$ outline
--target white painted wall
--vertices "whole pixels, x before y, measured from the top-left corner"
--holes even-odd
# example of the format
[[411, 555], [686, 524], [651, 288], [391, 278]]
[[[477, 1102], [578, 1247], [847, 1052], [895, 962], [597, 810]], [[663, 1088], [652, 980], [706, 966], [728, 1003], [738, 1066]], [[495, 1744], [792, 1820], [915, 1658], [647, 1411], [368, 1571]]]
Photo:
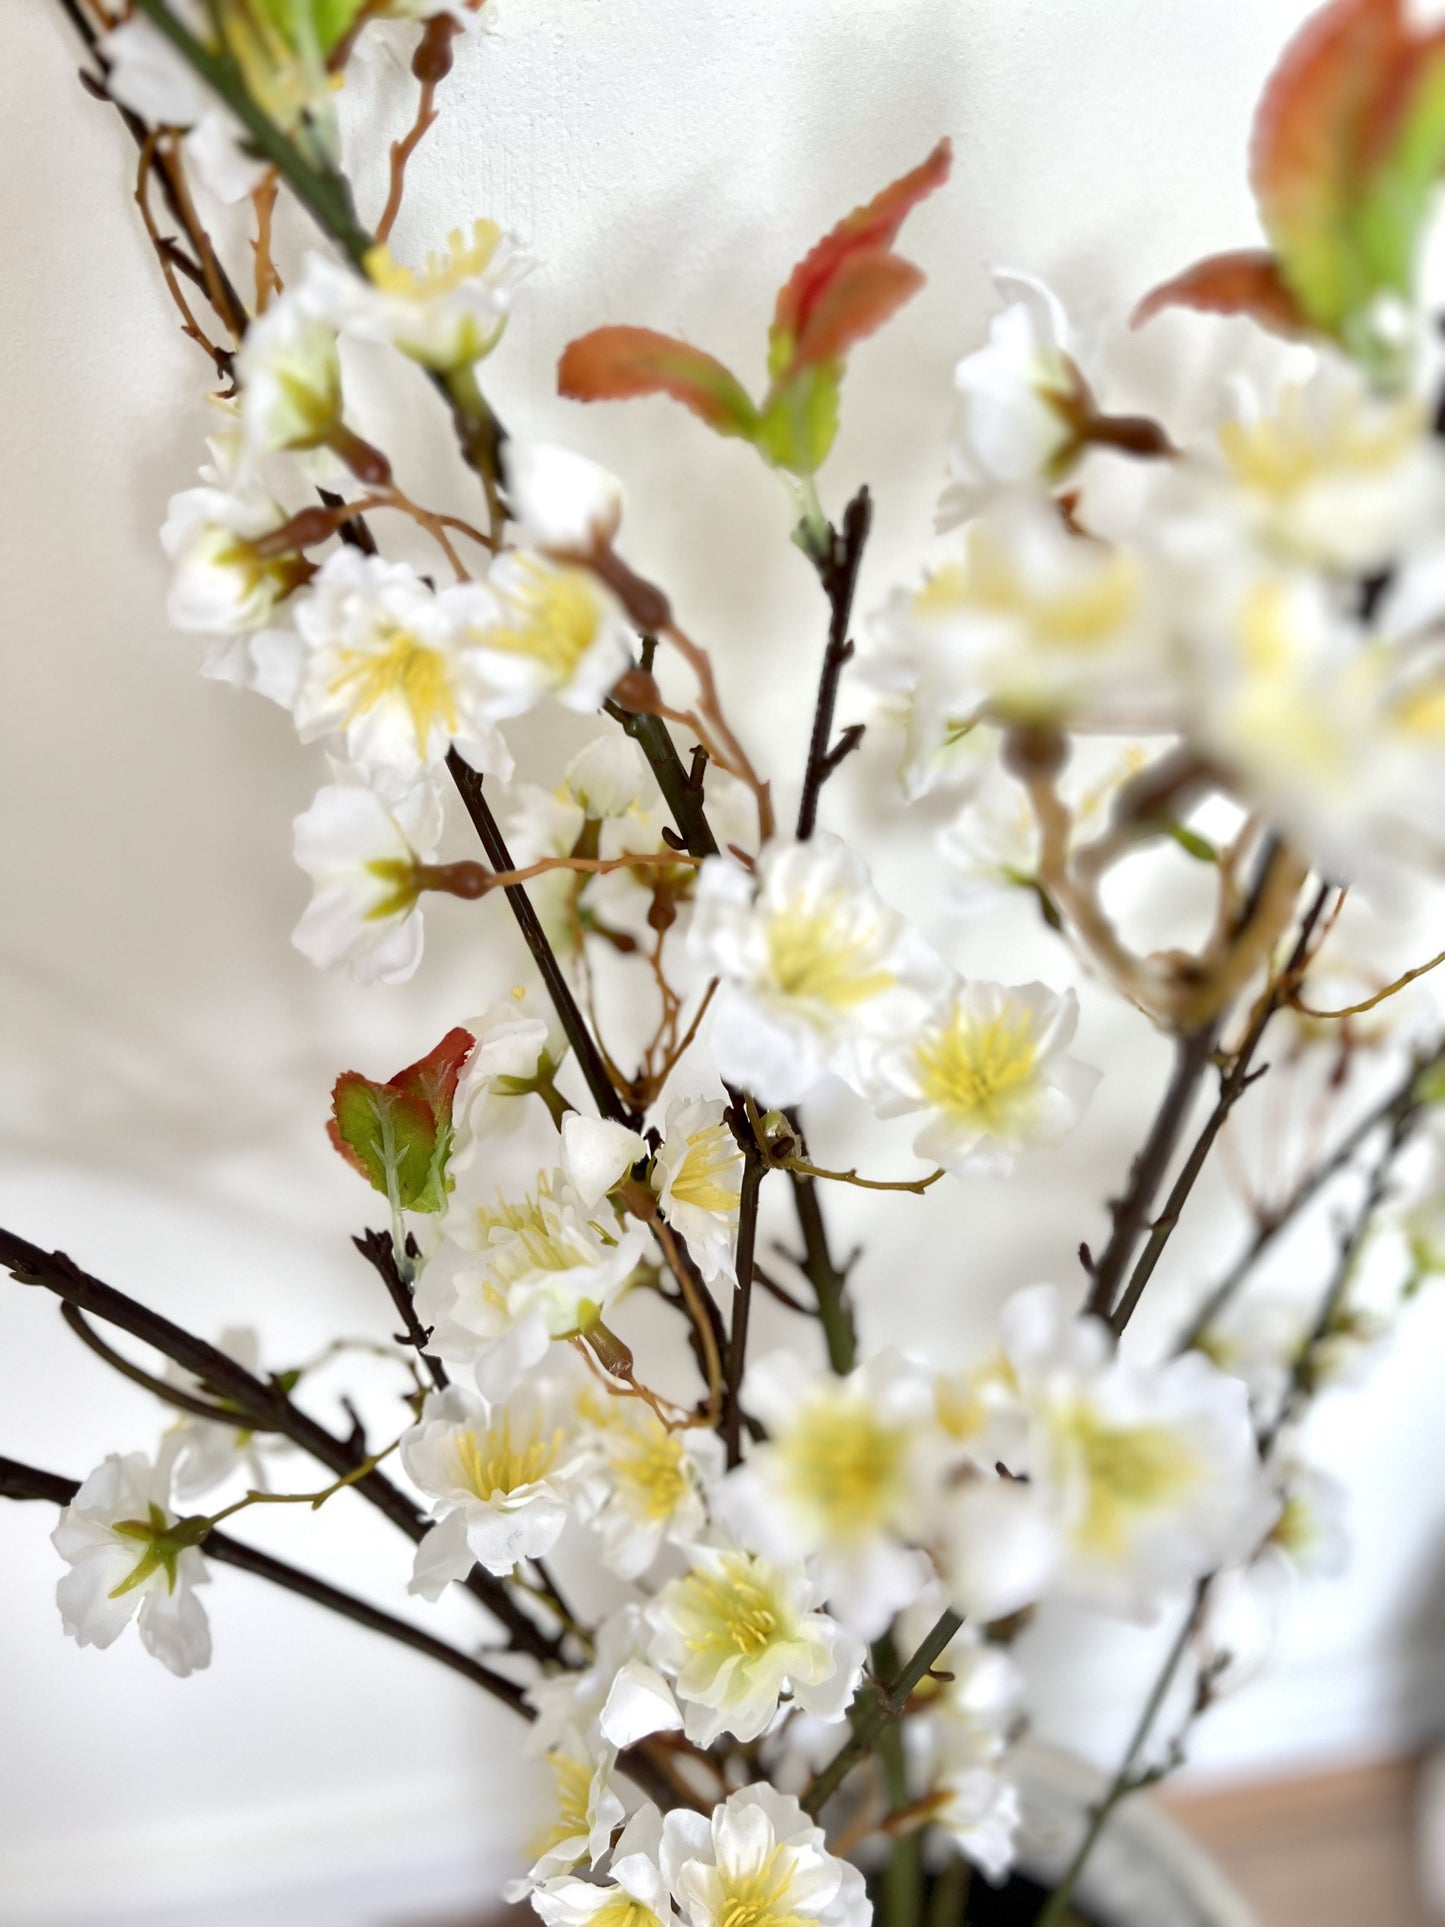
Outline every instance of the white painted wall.
[[[198, 679], [189, 644], [167, 633], [155, 528], [200, 455], [202, 365], [174, 328], [127, 200], [130, 156], [116, 124], [81, 94], [58, 11], [13, 0], [0, 17], [7, 259], [0, 285], [3, 882], [0, 886], [0, 1218], [205, 1330], [253, 1316], [289, 1358], [342, 1329], [384, 1332], [386, 1312], [347, 1243], [361, 1195], [319, 1134], [329, 1083], [343, 1064], [393, 1068], [512, 979], [515, 953], [499, 907], [433, 916], [428, 965], [407, 991], [372, 994], [314, 974], [287, 943], [305, 891], [289, 860], [289, 821], [319, 778], [280, 714]], [[866, 476], [879, 502], [862, 606], [913, 564], [941, 469], [951, 360], [981, 336], [991, 262], [1046, 272], [1087, 318], [1116, 323], [1141, 289], [1197, 254], [1251, 237], [1242, 152], [1253, 95], [1301, 0], [714, 0], [504, 0], [503, 30], [462, 62], [440, 127], [420, 155], [399, 243], [423, 247], [456, 221], [489, 211], [531, 237], [542, 263], [491, 380], [510, 423], [599, 453], [629, 482], [628, 546], [713, 647], [738, 721], [781, 772], [800, 767], [822, 611], [773, 484], [744, 450], [717, 443], [665, 404], [586, 412], [554, 399], [550, 371], [566, 338], [606, 319], [684, 330], [756, 377], [773, 291], [805, 243], [949, 131], [959, 153], [953, 185], [910, 222], [905, 251], [928, 268], [930, 287], [849, 374], [843, 436], [825, 479], [832, 506]], [[505, 1719], [425, 1663], [222, 1570], [210, 1591], [218, 1657], [210, 1673], [178, 1684], [127, 1640], [103, 1657], [60, 1639], [44, 1508], [0, 1510], [0, 1921], [315, 1922], [360, 1927], [488, 1891], [542, 1788]], [[1356, 1485], [1359, 1561], [1347, 1582], [1302, 1597], [1275, 1681], [1213, 1719], [1200, 1753], [1219, 1772], [1390, 1747], [1445, 1720], [1437, 1374], [1445, 1311], [1428, 1302], [1368, 1394], [1337, 1400], [1318, 1429], [1322, 1454]], [[1050, 1164], [1047, 1210], [995, 1185], [837, 1215], [871, 1244], [858, 1280], [867, 1329], [958, 1356], [1013, 1285], [1067, 1272], [1153, 1101], [1165, 1059], [1134, 1017], [1086, 991], [1084, 1053], [1115, 1073], [1088, 1128]], [[107, 1450], [150, 1444], [157, 1411], [75, 1348], [49, 1301], [0, 1286], [0, 1450], [80, 1474]], [[943, 923], [892, 802], [877, 803], [888, 757], [878, 746], [828, 798], [840, 827], [867, 809], [889, 886], [969, 971], [1020, 978], [1060, 967], [1022, 911], [966, 935]], [[1071, 1624], [1038, 1641], [1039, 1677], [1063, 1682], [1044, 1728], [1108, 1757], [1150, 1637]], [[345, 1499], [318, 1516], [258, 1518], [253, 1535], [404, 1611], [405, 1544]], [[1120, 405], [1197, 388], [1219, 333], [1171, 320], [1118, 364]], [[421, 385], [392, 443], [425, 493], [468, 499]], [[1202, 1198], [1158, 1289], [1183, 1293], [1230, 1244], [1219, 1188]], [[361, 204], [376, 207], [383, 136], [403, 124], [398, 68], [354, 102], [367, 130]], [[837, 1105], [821, 1142], [845, 1155], [854, 1112]], [[460, 1638], [473, 1624], [454, 1602], [437, 1615]]]

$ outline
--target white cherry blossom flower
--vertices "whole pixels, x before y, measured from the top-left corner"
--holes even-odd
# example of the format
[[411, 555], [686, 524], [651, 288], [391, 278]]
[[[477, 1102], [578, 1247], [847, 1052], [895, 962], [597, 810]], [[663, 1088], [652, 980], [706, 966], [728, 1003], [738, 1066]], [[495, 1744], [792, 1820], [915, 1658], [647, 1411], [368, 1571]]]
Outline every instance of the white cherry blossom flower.
[[664, 1545], [694, 1546], [709, 1522], [704, 1493], [723, 1474], [723, 1448], [717, 1433], [699, 1427], [669, 1432], [645, 1403], [634, 1399], [611, 1399], [589, 1387], [582, 1405], [588, 1436], [601, 1459], [600, 1471], [590, 1484], [586, 1513], [599, 1535], [602, 1561], [610, 1570], [625, 1579], [637, 1579], [653, 1567]]
[[740, 1789], [706, 1815], [681, 1808], [664, 1818], [661, 1857], [662, 1874], [688, 1927], [733, 1927], [745, 1920], [749, 1927], [866, 1927], [872, 1912], [859, 1869], [827, 1853], [824, 1831], [812, 1823], [797, 1801], [763, 1782]]
[[310, 255], [298, 295], [307, 310], [336, 329], [362, 340], [385, 342], [426, 367], [445, 374], [468, 368], [493, 351], [503, 334], [509, 315], [513, 290], [533, 265], [516, 240], [491, 220], [478, 219], [467, 233], [458, 228], [448, 235], [445, 249], [430, 254], [424, 267], [416, 271], [396, 261], [389, 247], [377, 244], [364, 256], [364, 279], [340, 263]]
[[918, 1116], [921, 1126], [913, 1146], [916, 1154], [956, 1174], [1007, 1175], [1027, 1149], [1056, 1144], [1079, 1121], [1100, 1076], [1067, 1053], [1077, 1024], [1078, 1004], [1072, 989], [1060, 995], [1037, 983], [1016, 987], [961, 981], [946, 1002], [939, 1005], [906, 1043], [880, 1052], [871, 1066], [868, 1094], [879, 1117]]
[[[541, 1361], [553, 1340], [585, 1334], [628, 1283], [647, 1246], [648, 1234], [641, 1225], [624, 1226], [609, 1209], [593, 1215], [563, 1182], [543, 1175], [532, 1195], [476, 1212], [469, 1232], [480, 1245], [480, 1264], [459, 1266], [448, 1278], [434, 1262], [423, 1274], [416, 1293], [419, 1313], [434, 1329], [433, 1343], [442, 1356], [471, 1364], [484, 1397], [504, 1400], [523, 1373]], [[448, 1222], [451, 1236], [467, 1228]]]
[[486, 579], [487, 601], [478, 603], [467, 632], [487, 684], [486, 711], [496, 721], [518, 716], [550, 698], [580, 713], [596, 713], [616, 681], [632, 664], [637, 635], [614, 597], [586, 567], [553, 560], [532, 548], [512, 548], [496, 557]]
[[1064, 1535], [1057, 1589], [1075, 1599], [1139, 1618], [1151, 1617], [1176, 1591], [1215, 1568], [1247, 1555], [1263, 1536], [1278, 1508], [1267, 1491], [1258, 1459], [1245, 1386], [1192, 1352], [1150, 1369], [1117, 1357], [1104, 1321], [1070, 1316], [1057, 1289], [1043, 1285], [1016, 1294], [1003, 1309], [999, 1326], [1030, 1425], [1025, 1463], [1015, 1466], [1055, 1511]]
[[408, 1476], [430, 1498], [436, 1522], [418, 1546], [410, 1589], [434, 1601], [451, 1581], [465, 1578], [475, 1562], [497, 1576], [513, 1572], [520, 1561], [543, 1558], [556, 1542], [567, 1521], [568, 1507], [594, 1463], [594, 1454], [579, 1432], [562, 1386], [532, 1381], [502, 1404], [494, 1407], [455, 1385], [428, 1395], [419, 1422], [402, 1438], [401, 1457]]
[[605, 1881], [599, 1883], [562, 1875], [534, 1891], [531, 1904], [548, 1927], [665, 1927], [677, 1918], [659, 1865], [663, 1816], [649, 1802], [632, 1816], [614, 1846]]
[[962, 359], [953, 371], [959, 406], [949, 445], [950, 482], [939, 504], [938, 527], [948, 530], [982, 511], [1000, 492], [1031, 484], [1054, 485], [1065, 477], [1080, 448], [1080, 413], [1088, 395], [1068, 350], [1069, 328], [1063, 305], [1043, 283], [1030, 276], [1005, 271], [994, 274], [995, 285], [1007, 304], [991, 323], [987, 345]]
[[393, 804], [362, 784], [326, 785], [293, 824], [296, 863], [313, 879], [313, 896], [291, 936], [294, 944], [318, 969], [344, 964], [359, 982], [401, 983], [413, 976], [422, 955], [423, 931], [417, 868], [433, 859], [442, 828], [442, 806], [434, 785], [425, 781]]
[[971, 1623], [982, 1626], [1009, 1617], [1040, 1602], [1054, 1585], [1065, 1548], [1058, 1507], [1029, 1481], [996, 1476], [982, 1469], [964, 1465], [955, 1488], [947, 1496], [935, 1526], [935, 1553], [950, 1603]]
[[668, 1223], [682, 1237], [705, 1283], [732, 1274], [743, 1165], [741, 1151], [725, 1119], [726, 1106], [721, 1100], [677, 1099], [669, 1106], [661, 1144], [654, 1159], [650, 1179]]
[[772, 1354], [748, 1366], [748, 1406], [766, 1429], [767, 1440], [753, 1445], [744, 1464], [731, 1472], [713, 1497], [714, 1513], [742, 1542], [776, 1560], [806, 1558], [830, 1612], [865, 1640], [878, 1637], [933, 1576], [927, 1557], [916, 1550], [939, 1469], [932, 1384], [926, 1374], [896, 1353], [885, 1350], [843, 1378], [807, 1369], [794, 1354]]
[[554, 1781], [557, 1817], [531, 1845], [535, 1860], [526, 1877], [504, 1884], [503, 1897], [511, 1903], [527, 1898], [543, 1883], [569, 1873], [584, 1863], [594, 1869], [611, 1848], [612, 1836], [624, 1820], [624, 1808], [612, 1782], [616, 1754], [609, 1748], [596, 1755], [573, 1733], [545, 1756]]
[[1330, 1475], [1290, 1454], [1272, 1468], [1272, 1477], [1281, 1498], [1282, 1507], [1266, 1542], [1266, 1551], [1282, 1556], [1294, 1570], [1310, 1577], [1334, 1578], [1344, 1574], [1350, 1564], [1351, 1546], [1347, 1523], [1348, 1503], [1346, 1489]]
[[575, 1196], [587, 1209], [597, 1205], [648, 1152], [647, 1142], [639, 1133], [622, 1124], [572, 1111], [563, 1118], [561, 1126], [561, 1167], [565, 1179]]
[[1180, 481], [1205, 488], [1201, 508], [1236, 520], [1256, 543], [1285, 562], [1360, 577], [1387, 567], [1437, 532], [1445, 505], [1445, 456], [1432, 436], [1429, 406], [1409, 393], [1380, 394], [1355, 364], [1324, 354], [1308, 381], [1284, 383], [1269, 408], [1247, 394], [1245, 411], [1218, 429], [1219, 466], [1211, 480], [1185, 472]]
[[670, 1686], [645, 1657], [652, 1636], [639, 1601], [630, 1600], [605, 1617], [597, 1626], [591, 1663], [575, 1671], [564, 1671], [532, 1681], [525, 1693], [537, 1716], [528, 1736], [528, 1750], [551, 1751], [569, 1735], [577, 1735], [597, 1757], [608, 1748], [621, 1749], [656, 1732], [680, 1730], [683, 1720]]
[[947, 981], [946, 968], [912, 928], [878, 896], [860, 859], [835, 837], [820, 834], [803, 844], [776, 844], [763, 851], [752, 877], [730, 858], [711, 858], [701, 867], [688, 943], [695, 960], [721, 980], [710, 1013], [712, 1046], [721, 1074], [771, 1105], [787, 1105], [804, 1097], [830, 1069], [857, 1085], [869, 1050], [906, 1036]]
[[929, 760], [981, 719], [1008, 724], [1048, 724], [1084, 717], [1094, 728], [1151, 729], [1172, 719], [1170, 666], [1163, 656], [1153, 606], [1153, 586], [1140, 556], [1125, 548], [1072, 533], [1049, 498], [1020, 494], [968, 524], [919, 590], [897, 592], [874, 621], [879, 653], [864, 667], [867, 680], [910, 705], [910, 764], [926, 776]]
[[525, 986], [518, 985], [464, 1026], [477, 1040], [461, 1069], [453, 1102], [453, 1148], [450, 1167], [458, 1173], [474, 1161], [480, 1147], [489, 1139], [520, 1127], [527, 1107], [519, 1101], [550, 1085], [566, 1052], [566, 1043], [554, 1013], [541, 1007]]
[[286, 512], [266, 493], [253, 487], [229, 488], [202, 486], [173, 495], [159, 539], [174, 568], [166, 602], [169, 620], [176, 629], [213, 638], [202, 671], [213, 679], [240, 683], [284, 705], [293, 700], [300, 651], [284, 603], [313, 573], [312, 565], [297, 552], [264, 556], [254, 544], [286, 523]]
[[503, 448], [502, 464], [509, 508], [522, 533], [523, 544], [563, 556], [587, 556], [610, 545], [620, 526], [624, 498], [620, 482], [598, 464], [573, 451], [555, 445], [509, 440]]
[[979, 1868], [994, 1885], [1001, 1884], [1013, 1866], [1021, 1817], [1018, 1788], [1011, 1780], [986, 1766], [951, 1766], [938, 1775], [930, 1792], [930, 1822], [956, 1844], [966, 1859]]
[[296, 601], [295, 615], [307, 652], [294, 714], [303, 742], [333, 735], [344, 739], [347, 754], [381, 786], [403, 791], [440, 765], [452, 746], [475, 768], [506, 781], [513, 767], [509, 751], [485, 713], [480, 680], [480, 652], [472, 646], [468, 624], [474, 618], [479, 585], [469, 584], [435, 592], [409, 567], [345, 547], [330, 555], [305, 594]]
[[167, 1471], [139, 1453], [109, 1456], [82, 1484], [51, 1534], [52, 1542], [70, 1569], [57, 1584], [57, 1598], [65, 1631], [82, 1646], [108, 1647], [134, 1617], [144, 1647], [181, 1678], [210, 1664], [211, 1642], [207, 1614], [194, 1589], [210, 1579], [198, 1542], [171, 1508]]
[[246, 458], [252, 463], [276, 451], [313, 449], [325, 443], [341, 423], [342, 402], [340, 365], [334, 328], [316, 317], [296, 296], [283, 294], [251, 322], [236, 358], [236, 374], [241, 387], [240, 417]]
[[645, 1610], [655, 1633], [648, 1657], [674, 1683], [689, 1740], [705, 1747], [726, 1732], [743, 1741], [757, 1738], [771, 1724], [786, 1693], [809, 1714], [840, 1721], [862, 1674], [864, 1643], [816, 1608], [821, 1592], [800, 1565], [776, 1566], [743, 1552], [700, 1547], [691, 1552], [692, 1571], [665, 1586]]

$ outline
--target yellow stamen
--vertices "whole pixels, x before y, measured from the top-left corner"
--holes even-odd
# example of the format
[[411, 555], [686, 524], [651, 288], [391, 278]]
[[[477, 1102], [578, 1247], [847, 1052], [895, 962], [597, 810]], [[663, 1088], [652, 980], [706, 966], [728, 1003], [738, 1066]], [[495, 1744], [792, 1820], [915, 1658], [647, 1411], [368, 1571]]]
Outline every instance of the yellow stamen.
[[542, 1478], [558, 1459], [564, 1439], [560, 1427], [548, 1433], [535, 1424], [529, 1438], [513, 1442], [510, 1415], [504, 1415], [500, 1423], [481, 1435], [471, 1430], [457, 1438], [455, 1449], [461, 1480], [483, 1501], [508, 1495]]
[[742, 1167], [741, 1153], [731, 1132], [724, 1123], [719, 1122], [690, 1135], [683, 1160], [671, 1178], [671, 1196], [677, 1202], [709, 1212], [724, 1214], [738, 1209]]
[[350, 703], [345, 720], [349, 724], [384, 702], [401, 701], [409, 712], [419, 754], [425, 754], [432, 729], [439, 720], [450, 734], [459, 727], [454, 696], [445, 659], [406, 631], [394, 631], [380, 651], [347, 650], [342, 653], [343, 670], [329, 684], [333, 694], [349, 693]]
[[773, 916], [767, 931], [773, 981], [780, 992], [791, 997], [810, 1000], [841, 1010], [858, 1005], [890, 989], [896, 980], [892, 972], [870, 967], [868, 939], [840, 929], [836, 916], [826, 907], [790, 907]]
[[1016, 1120], [1020, 1106], [1033, 1096], [1038, 1064], [1037, 1042], [1030, 1013], [1005, 1009], [992, 1018], [978, 1019], [959, 1007], [947, 1029], [925, 1036], [915, 1049], [914, 1063], [924, 1101], [988, 1132], [998, 1132]]

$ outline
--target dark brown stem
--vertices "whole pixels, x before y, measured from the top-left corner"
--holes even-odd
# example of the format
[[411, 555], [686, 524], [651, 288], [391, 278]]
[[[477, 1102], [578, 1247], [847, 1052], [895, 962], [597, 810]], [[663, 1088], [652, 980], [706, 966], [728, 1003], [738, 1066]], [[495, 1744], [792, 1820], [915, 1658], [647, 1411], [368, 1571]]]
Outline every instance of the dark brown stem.
[[[621, 1100], [523, 885], [510, 885], [504, 890], [521, 934], [535, 962], [599, 1112], [611, 1120], [634, 1128], [639, 1120]], [[509, 871], [515, 867], [501, 830], [483, 793], [483, 779], [452, 749], [448, 754], [447, 765], [493, 870]]]
[[165, 1403], [205, 1420], [238, 1429], [242, 1426], [253, 1432], [270, 1432], [277, 1428], [194, 1395], [146, 1371], [115, 1350], [90, 1327], [84, 1316], [74, 1304], [62, 1302], [61, 1314], [68, 1326], [85, 1345], [119, 1374], [140, 1385]]
[[[310, 1574], [215, 1530], [204, 1541], [205, 1557], [252, 1574], [428, 1656], [468, 1679], [527, 1720], [535, 1717], [518, 1685], [456, 1648], [422, 1630], [372, 1606]], [[14, 1501], [43, 1501], [62, 1506], [70, 1503], [79, 1489], [78, 1482], [0, 1456], [0, 1497]]]
[[739, 1465], [742, 1455], [742, 1390], [745, 1377], [760, 1187], [767, 1168], [753, 1137], [745, 1100], [740, 1093], [732, 1093], [733, 1103], [730, 1119], [743, 1152], [744, 1164], [740, 1188], [738, 1232], [736, 1250], [736, 1289], [734, 1294], [721, 1425], [728, 1467]]
[[[244, 1421], [280, 1433], [338, 1475], [353, 1473], [367, 1456], [362, 1445], [339, 1439], [296, 1407], [278, 1383], [261, 1381], [220, 1350], [80, 1269], [65, 1253], [44, 1250], [0, 1228], [0, 1264], [23, 1284], [42, 1287], [82, 1311], [128, 1332], [194, 1374], [209, 1391], [236, 1407]], [[556, 1642], [542, 1632], [493, 1576], [474, 1568], [464, 1585], [506, 1628], [514, 1647], [542, 1661], [556, 1658]], [[424, 1537], [431, 1522], [377, 1469], [355, 1480], [354, 1488], [416, 1544]]]
[[[425, 1365], [437, 1390], [444, 1391], [449, 1383], [449, 1377], [442, 1362], [426, 1350], [432, 1333], [420, 1323], [415, 1310], [412, 1285], [402, 1274], [397, 1264], [390, 1231], [367, 1230], [362, 1237], [352, 1237], [353, 1244], [381, 1278], [403, 1323], [404, 1331], [397, 1340], [414, 1348]], [[413, 1256], [416, 1248], [407, 1240]]]
[[833, 721], [838, 687], [842, 672], [855, 650], [848, 632], [858, 573], [871, 524], [872, 504], [866, 484], [846, 507], [840, 532], [829, 531], [828, 548], [813, 560], [831, 607], [829, 634], [820, 675], [806, 769], [795, 833], [798, 841], [808, 840], [815, 827], [822, 786], [862, 739], [863, 727], [857, 724], [846, 730], [835, 745], [832, 741]]

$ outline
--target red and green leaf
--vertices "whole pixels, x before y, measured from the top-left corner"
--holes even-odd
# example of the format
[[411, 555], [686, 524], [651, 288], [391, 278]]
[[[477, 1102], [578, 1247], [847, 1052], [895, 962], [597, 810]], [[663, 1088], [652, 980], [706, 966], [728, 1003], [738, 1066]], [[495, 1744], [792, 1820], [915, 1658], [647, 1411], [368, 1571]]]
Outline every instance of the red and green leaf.
[[349, 1070], [341, 1075], [334, 1086], [328, 1132], [333, 1145], [350, 1164], [398, 1208], [435, 1213], [444, 1209], [450, 1186], [447, 1170], [453, 1135], [452, 1110], [461, 1069], [476, 1040], [469, 1031], [455, 1027], [428, 1055], [383, 1083]]
[[737, 379], [716, 357], [673, 337], [640, 327], [608, 325], [572, 341], [564, 351], [559, 364], [559, 392], [565, 396], [582, 401], [625, 399], [663, 393], [682, 403], [718, 433], [751, 438], [757, 424], [757, 409]]
[[1138, 320], [1173, 302], [1224, 312], [1249, 312], [1272, 326], [1296, 332], [1301, 324], [1368, 354], [1361, 323], [1381, 294], [1412, 295], [1421, 233], [1445, 158], [1445, 34], [1416, 31], [1401, 0], [1335, 0], [1310, 19], [1287, 47], [1261, 98], [1252, 133], [1249, 175], [1272, 254], [1272, 270], [1247, 254], [1201, 263], [1145, 299]]
[[[806, 349], [815, 313], [826, 304], [834, 318], [825, 326], [824, 339], [834, 340], [833, 355], [841, 355], [852, 342], [871, 332], [921, 283], [921, 277], [871, 319], [883, 278], [874, 276], [870, 295], [868, 275], [855, 277], [853, 265], [861, 257], [888, 255], [909, 212], [947, 179], [953, 161], [950, 141], [941, 140], [924, 162], [882, 190], [873, 200], [849, 213], [801, 260], [779, 293], [770, 333], [769, 371], [776, 378], [786, 377], [805, 352], [812, 363], [829, 358], [815, 348]], [[854, 288], [853, 301], [858, 324], [856, 332], [847, 332], [848, 300], [839, 308], [831, 298], [841, 277]]]
[[1265, 250], [1243, 250], [1206, 258], [1155, 289], [1141, 301], [1131, 317], [1131, 327], [1141, 327], [1165, 308], [1177, 306], [1224, 315], [1247, 315], [1268, 328], [1288, 335], [1309, 332], [1309, 321], [1282, 277], [1275, 257]]

